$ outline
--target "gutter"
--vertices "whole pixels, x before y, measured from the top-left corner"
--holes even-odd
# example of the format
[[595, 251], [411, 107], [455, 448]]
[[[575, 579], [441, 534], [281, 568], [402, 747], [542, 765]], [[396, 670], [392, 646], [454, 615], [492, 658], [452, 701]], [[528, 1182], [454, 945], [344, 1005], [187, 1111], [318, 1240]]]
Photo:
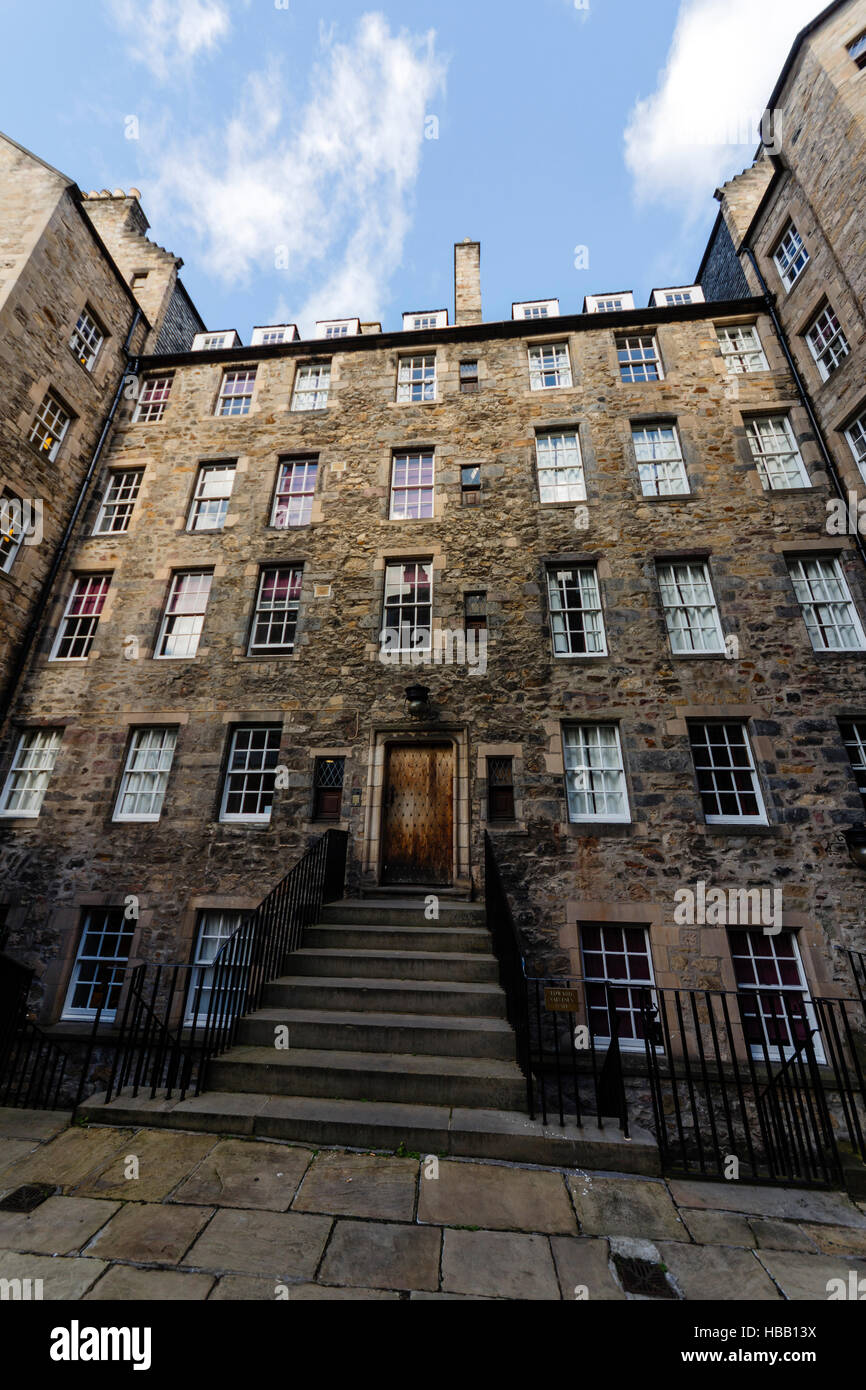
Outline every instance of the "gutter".
[[[769, 313], [799, 394], [807, 413], [825, 465], [839, 499], [843, 502], [847, 515], [848, 505], [848, 495], [844, 487], [836, 464], [832, 457], [822, 428], [818, 420], [810, 395], [792, 354], [785, 330], [779, 318], [776, 306], [776, 296], [769, 290], [752, 247], [743, 242], [739, 251], [747, 254], [766, 299]], [[854, 540], [862, 562], [866, 568], [866, 545], [858, 527], [854, 531]]]
[[0, 738], [5, 731], [8, 717], [44, 615], [53, 592], [53, 585], [67, 553], [74, 529], [85, 502], [121, 398], [122, 389], [131, 364], [137, 365], [137, 359], [130, 358], [129, 349], [135, 331], [144, 317], [140, 308], [137, 307], [122, 349], [126, 365], [121, 372], [110, 408], [101, 428], [100, 434], [63, 535], [55, 552], [50, 570], [42, 586], [36, 607], [14, 661], [9, 679], [4, 687], [0, 701]]

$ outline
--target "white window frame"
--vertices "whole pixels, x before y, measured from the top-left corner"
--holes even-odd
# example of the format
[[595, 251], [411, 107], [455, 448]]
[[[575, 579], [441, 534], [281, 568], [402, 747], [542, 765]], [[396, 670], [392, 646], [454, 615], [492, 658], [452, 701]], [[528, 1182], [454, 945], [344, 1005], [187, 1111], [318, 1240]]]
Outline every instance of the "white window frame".
[[[256, 384], [257, 368], [253, 367], [223, 369], [215, 414], [217, 418], [241, 418], [250, 414]], [[244, 382], [244, 391], [228, 391], [227, 387], [230, 381]], [[242, 407], [236, 410], [229, 407], [238, 404]]]
[[[393, 454], [392, 459], [389, 516], [390, 520], [432, 520], [435, 515], [435, 450], [401, 450]], [[429, 468], [429, 483], [423, 480]]]
[[864, 482], [866, 482], [866, 407], [859, 414], [846, 428], [846, 437], [853, 456]]
[[[114, 810], [113, 822], [156, 823], [160, 820], [176, 748], [178, 731], [176, 726], [143, 726], [132, 731]], [[151, 798], [158, 810], [149, 812], [123, 811], [124, 802], [129, 798], [134, 798], [134, 804], [140, 804], [140, 798]]]
[[[226, 809], [230, 795], [234, 795], [232, 787], [232, 777], [244, 778], [244, 795], [246, 795], [246, 777], [251, 776], [263, 779], [269, 776], [272, 770], [275, 780], [279, 757], [282, 729], [280, 725], [241, 724], [233, 728], [230, 735], [228, 754], [224, 774], [219, 819], [223, 823], [269, 824], [271, 820], [275, 787], [271, 789], [271, 801], [267, 812], [252, 814], [230, 812]], [[238, 752], [238, 737], [263, 729], [268, 735], [276, 734], [276, 746], [270, 736], [263, 747], [263, 767], [250, 766], [249, 754], [257, 752], [248, 744], [244, 765], [233, 768], [232, 763]], [[264, 766], [268, 756], [276, 754], [276, 761], [271, 770]], [[256, 795], [260, 802], [269, 795], [262, 785]]]
[[[851, 719], [840, 719], [840, 734], [848, 755], [852, 772], [862, 799], [866, 805], [866, 720], [855, 718]], [[847, 733], [847, 729], [851, 731], [850, 738]]]
[[587, 496], [584, 466], [578, 428], [573, 431], [555, 430], [541, 430], [536, 433], [536, 460], [540, 505], [552, 505], [585, 501]]
[[[624, 1011], [634, 1020], [641, 1017], [640, 1007], [633, 1000], [632, 991], [650, 991], [652, 1004], [657, 1007], [657, 1002], [650, 930], [640, 924], [625, 922], [587, 922], [579, 924], [581, 933], [580, 952], [585, 987], [593, 985], [606, 984], [626, 995], [627, 1001]], [[649, 980], [640, 980], [629, 975], [621, 979], [612, 978], [608, 972], [602, 976], [589, 975], [586, 965], [583, 932], [586, 927], [598, 928], [600, 936], [600, 949], [591, 953], [601, 955], [607, 972], [608, 955], [620, 954], [609, 949], [605, 942], [605, 931], [623, 931], [623, 946], [625, 946], [625, 931], [639, 931], [643, 933], [645, 950], [649, 973]], [[626, 1038], [620, 1032], [618, 1039], [620, 1051], [645, 1053], [646, 1043], [642, 1037]], [[610, 1045], [612, 1035], [608, 1032], [603, 1034], [593, 1033], [593, 1043], [604, 1050]], [[592, 1016], [596, 1011], [595, 1006], [589, 1007], [589, 989], [585, 988], [587, 1011], [587, 1021], [592, 1027]], [[627, 968], [629, 968], [629, 955], [623, 950]], [[656, 1052], [663, 1052], [662, 1046], [656, 1046]]]
[[[755, 996], [759, 1001], [762, 994], [775, 995], [798, 994], [805, 1003], [804, 1016], [812, 1036], [816, 1062], [823, 1064], [825, 1060], [820, 1031], [815, 1032], [818, 1026], [809, 988], [804, 971], [797, 933], [788, 929], [780, 934], [790, 937], [793, 947], [793, 958], [797, 966], [800, 979], [799, 985], [785, 985], [780, 983], [748, 985], [737, 983], [736, 987], [738, 996]], [[736, 958], [749, 959], [757, 981], [759, 973], [758, 962], [767, 958], [754, 954], [752, 938], [758, 937], [768, 945], [770, 955], [778, 968], [776, 949], [778, 938], [751, 927], [729, 927], [728, 944], [732, 965]], [[764, 1037], [764, 1046], [757, 1043], [750, 1043], [750, 1052], [753, 1059], [779, 1061], [793, 1055], [794, 1047], [780, 1047], [769, 1040], [762, 1009], [758, 1014]], [[746, 935], [749, 946], [748, 956], [735, 957], [730, 935], [732, 931]], [[787, 1014], [785, 1015], [786, 1026], [791, 1037]]]
[[[768, 819], [762, 788], [751, 744], [751, 739], [747, 723], [739, 719], [694, 720], [689, 726], [689, 743], [695, 775], [697, 789], [706, 825], [768, 825]], [[729, 774], [748, 771], [751, 776], [751, 793], [757, 803], [758, 811], [755, 815], [739, 815], [708, 814], [704, 805], [704, 793], [701, 788], [699, 773], [704, 772]], [[748, 766], [732, 761], [726, 764], [710, 764], [698, 766], [691, 730], [698, 728], [704, 730], [711, 728], [725, 728], [725, 746], [729, 748], [744, 746], [748, 757]], [[743, 744], [731, 743], [727, 731], [730, 726], [742, 730]], [[739, 804], [741, 789], [726, 790], [720, 794], [716, 787], [713, 794], [717, 796], [734, 794]]]
[[[17, 741], [0, 797], [0, 817], [34, 819], [39, 816], [56, 762], [63, 736], [62, 729], [39, 729], [29, 728], [22, 731]], [[13, 797], [19, 795], [36, 799], [35, 803], [29, 802], [26, 809], [13, 808], [9, 805]]]
[[133, 417], [132, 423], [159, 423], [163, 418], [171, 393], [174, 381], [174, 372], [151, 374], [144, 378]]
[[[630, 823], [631, 819], [627, 781], [622, 750], [620, 731], [618, 723], [570, 723], [563, 725], [562, 732], [567, 812], [569, 823]], [[619, 795], [622, 799], [624, 810], [617, 814], [605, 809], [603, 813], [593, 814], [578, 813], [572, 810], [572, 790], [575, 796], [584, 794], [592, 798]], [[616, 742], [603, 745], [597, 740], [593, 751], [598, 755], [607, 750], [616, 750], [617, 766], [594, 766], [591, 751], [587, 759], [586, 750], [589, 745], [582, 740], [585, 731], [599, 731], [603, 729], [613, 731]], [[581, 758], [577, 766], [569, 765], [569, 754], [576, 746], [568, 740], [569, 733], [579, 733], [581, 737]], [[604, 778], [616, 774], [619, 780], [619, 787], [594, 786], [594, 773]], [[572, 788], [569, 779], [576, 776], [578, 784]]]
[[[547, 571], [548, 605], [554, 658], [583, 660], [608, 655], [600, 585], [597, 565], [552, 566]], [[582, 635], [586, 650], [576, 650]], [[576, 615], [573, 628], [569, 618], [572, 614]], [[557, 649], [564, 644], [565, 650]]]
[[327, 409], [331, 383], [331, 360], [319, 363], [303, 363], [298, 365], [295, 376], [291, 408], [293, 412], [309, 412]]
[[[199, 647], [212, 586], [213, 570], [183, 570], [173, 572], [169, 591], [161, 621], [154, 656], [158, 660], [195, 660]], [[191, 651], [175, 654], [165, 650], [174, 634], [174, 630], [169, 628], [170, 621], [175, 618], [189, 618], [198, 619], [198, 625], [182, 635], [188, 640], [194, 637], [195, 644]], [[204, 595], [201, 609], [188, 611], [178, 610], [172, 612], [172, 604], [184, 586], [184, 581], [192, 578], [207, 579], [207, 585], [199, 587], [195, 592], [196, 596]]]
[[[396, 631], [399, 635], [399, 645], [390, 649], [391, 653], [432, 652], [433, 612], [433, 560], [401, 559], [386, 561], [384, 585], [382, 625], [380, 632], [380, 646], [384, 648], [386, 633]], [[403, 576], [409, 565], [415, 570], [415, 581], [411, 597], [407, 598], [403, 591], [405, 583]], [[429, 588], [429, 602], [421, 603], [415, 597], [419, 587]], [[418, 623], [418, 615], [420, 610], [429, 610], [429, 620], [426, 628]], [[399, 629], [389, 625], [389, 613], [397, 613], [399, 620]], [[419, 584], [419, 572], [425, 571], [425, 581], [423, 585]], [[404, 621], [404, 616], [407, 612], [412, 614], [411, 624]], [[409, 632], [409, 645], [403, 646], [404, 634]], [[419, 643], [415, 641], [416, 634], [422, 634], [424, 640]], [[395, 596], [399, 600], [389, 606], [389, 599]]]
[[799, 488], [808, 488], [812, 485], [788, 415], [760, 415], [746, 418], [744, 422], [752, 455], [764, 491], [781, 491]]
[[[617, 333], [615, 343], [621, 384], [642, 384], [648, 382], [664, 381], [665, 377], [657, 336], [654, 332], [637, 332], [633, 333]], [[655, 376], [650, 373], [649, 368], [654, 368]]]
[[[144, 474], [144, 469], [112, 469], [109, 474], [94, 528], [93, 535], [120, 535], [128, 532], [132, 515], [137, 501]], [[124, 524], [119, 527], [105, 523], [122, 518]]]
[[350, 336], [358, 336], [360, 329], [360, 324], [358, 318], [326, 321], [316, 321], [317, 338], [324, 339], [339, 339]]
[[280, 344], [295, 341], [299, 338], [298, 330], [295, 324], [260, 326], [253, 329], [251, 341], [251, 346]]
[[240, 345], [240, 340], [235, 330], [222, 330], [224, 331], [204, 332], [194, 335], [191, 351], [218, 351], [233, 348]]
[[839, 320], [829, 302], [825, 302], [811, 320], [805, 331], [806, 340], [821, 377], [826, 381], [850, 354], [850, 345], [843, 331]]
[[407, 312], [403, 313], [403, 331], [430, 331], [448, 326], [448, 313], [447, 309], [435, 311], [427, 311]]
[[[91, 907], [84, 912], [81, 930], [77, 946], [75, 961], [66, 993], [61, 1018], [65, 1020], [96, 1018], [98, 1007], [74, 1008], [71, 1001], [77, 988], [85, 961], [93, 961], [109, 967], [108, 990], [115, 990], [121, 983], [128, 964], [136, 928], [135, 920], [125, 918], [124, 908], [102, 907]], [[104, 956], [100, 954], [84, 956], [83, 952], [91, 920], [102, 916], [102, 926], [94, 935], [99, 939], [121, 935], [128, 943], [126, 954], [118, 956]], [[110, 1023], [116, 1016], [117, 1009], [103, 1008], [100, 1020]], [[105, 925], [113, 918], [117, 921], [118, 915], [120, 924], [119, 931]]]
[[[281, 459], [278, 464], [277, 477], [271, 513], [270, 525], [279, 530], [301, 528], [311, 524], [313, 506], [318, 480], [319, 458], [315, 456]], [[300, 481], [301, 486], [295, 487], [296, 479]]]
[[586, 313], [606, 313], [627, 311], [635, 309], [633, 291], [585, 296]]
[[105, 339], [105, 334], [89, 307], [86, 305], [79, 316], [69, 344], [71, 350], [81, 366], [91, 373]]
[[[303, 567], [299, 565], [273, 564], [263, 566], [259, 575], [247, 649], [247, 656], [265, 656], [278, 657], [291, 654], [296, 649], [298, 623], [303, 581]], [[289, 587], [284, 597], [278, 600], [272, 596], [265, 601], [265, 585], [270, 575], [290, 575]], [[260, 621], [267, 620], [269, 636], [279, 622], [285, 637], [287, 629], [291, 625], [291, 641], [262, 643], [256, 640]]]
[[534, 320], [554, 318], [560, 316], [560, 305], [558, 299], [547, 299], [549, 300], [517, 302], [513, 304], [513, 320], [518, 321]]
[[436, 352], [422, 354], [402, 355], [398, 357], [398, 367], [396, 399], [398, 403], [426, 403], [435, 402], [437, 398], [437, 359]]
[[[202, 909], [198, 916], [184, 1020], [184, 1027], [203, 1026], [207, 1020], [210, 997], [213, 989], [214, 961], [227, 940], [249, 920], [248, 915], [241, 911], [226, 909]], [[242, 989], [243, 969], [235, 966], [240, 981], [234, 988], [228, 983], [233, 968], [227, 965], [222, 971], [220, 985], [224, 999]], [[206, 952], [205, 943], [214, 942], [211, 955]], [[242, 947], [238, 959], [246, 960], [246, 952]], [[217, 925], [215, 931], [204, 931], [213, 924]], [[198, 999], [199, 1011], [194, 1010]]]
[[53, 462], [57, 456], [71, 424], [72, 416], [53, 392], [47, 391], [41, 402], [29, 434], [29, 442], [41, 453], [47, 454], [48, 459]]
[[[186, 529], [190, 533], [209, 533], [223, 530], [236, 478], [237, 465], [234, 461], [199, 464], [193, 496], [191, 500]], [[214, 519], [213, 525], [199, 524], [204, 517]], [[216, 493], [210, 490], [212, 486], [221, 484], [224, 490]], [[222, 504], [211, 511], [210, 503]]]
[[[813, 650], [817, 652], [858, 651], [866, 649], [866, 636], [838, 556], [804, 555], [787, 557], [790, 577]], [[816, 641], [816, 634], [839, 633], [849, 629], [853, 632], [855, 640], [844, 645], [832, 645], [826, 641]], [[824, 588], [835, 585], [839, 592], [838, 596], [830, 598], [817, 596], [815, 584]], [[842, 624], [837, 620], [843, 609], [847, 611], [848, 620]], [[807, 567], [820, 571], [810, 574]], [[819, 572], [829, 567], [832, 573]]]
[[[553, 342], [529, 345], [528, 350], [530, 389], [535, 391], [572, 388], [573, 382], [568, 341]], [[549, 381], [545, 378], [554, 378]]]
[[[89, 659], [109, 590], [112, 576], [104, 573], [87, 573], [76, 575], [56, 634], [49, 660], [60, 662], [85, 661]], [[100, 601], [97, 612], [73, 612], [76, 601], [92, 594]], [[76, 644], [82, 640], [86, 641], [86, 650], [76, 655], [60, 655], [60, 648], [68, 640]]]
[[[0, 494], [0, 573], [10, 573], [24, 541], [25, 529], [23, 523], [23, 504], [22, 499], [5, 487]], [[16, 510], [22, 524], [16, 527], [15, 519]], [[4, 530], [8, 524], [9, 530]]]
[[773, 251], [773, 259], [785, 289], [789, 292], [802, 275], [810, 261], [810, 255], [793, 222], [789, 220], [777, 242]]
[[[702, 654], [724, 655], [726, 650], [724, 636], [708, 563], [702, 560], [657, 561], [657, 574], [664, 616], [672, 653], [679, 656]], [[690, 645], [678, 645], [678, 639], [688, 638]], [[701, 589], [706, 595], [701, 598]]]
[[[664, 421], [648, 421], [639, 425], [631, 424], [632, 442], [642, 495], [646, 497], [673, 497], [690, 495], [691, 490], [678, 427], [675, 423]], [[683, 485], [676, 487], [670, 485], [677, 480]], [[664, 437], [667, 433], [673, 437], [668, 441]]]
[[727, 371], [734, 375], [759, 373], [770, 369], [760, 338], [756, 324], [716, 325], [716, 332]]

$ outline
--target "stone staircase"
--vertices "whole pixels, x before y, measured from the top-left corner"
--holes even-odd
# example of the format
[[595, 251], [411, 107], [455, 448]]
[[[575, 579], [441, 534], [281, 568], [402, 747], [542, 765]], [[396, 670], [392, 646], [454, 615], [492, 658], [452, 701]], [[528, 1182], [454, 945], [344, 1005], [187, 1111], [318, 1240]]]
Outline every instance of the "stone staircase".
[[[425, 920], [423, 898], [382, 898], [334, 903], [323, 907], [319, 923], [307, 929], [304, 947], [288, 957], [286, 974], [266, 987], [261, 1008], [241, 1021], [235, 1047], [209, 1064], [207, 1092], [182, 1101], [123, 1093], [106, 1105], [99, 1094], [84, 1102], [78, 1113], [97, 1123], [158, 1125], [367, 1149], [444, 1154], [658, 1173], [658, 1153], [653, 1137], [640, 1131], [626, 1142], [616, 1126], [546, 1127], [527, 1118], [525, 1079], [515, 1060], [515, 1042], [482, 905], [439, 898], [439, 921]], [[288, 1048], [274, 1045], [288, 1030]]]

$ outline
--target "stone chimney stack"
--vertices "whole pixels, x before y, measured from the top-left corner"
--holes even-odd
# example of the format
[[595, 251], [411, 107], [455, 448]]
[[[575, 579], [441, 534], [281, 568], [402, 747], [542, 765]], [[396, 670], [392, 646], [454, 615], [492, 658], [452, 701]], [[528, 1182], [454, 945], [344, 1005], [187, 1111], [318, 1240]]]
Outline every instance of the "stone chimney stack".
[[455, 274], [455, 324], [458, 326], [482, 323], [482, 309], [480, 271], [480, 243], [467, 238], [461, 243], [455, 244], [454, 252]]

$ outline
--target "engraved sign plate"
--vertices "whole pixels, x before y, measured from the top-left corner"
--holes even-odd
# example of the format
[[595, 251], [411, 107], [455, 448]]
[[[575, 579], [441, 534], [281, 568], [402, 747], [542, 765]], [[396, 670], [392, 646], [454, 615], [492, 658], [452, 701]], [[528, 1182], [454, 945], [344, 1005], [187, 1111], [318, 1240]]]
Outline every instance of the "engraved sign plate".
[[544, 993], [544, 1003], [546, 1011], [563, 1011], [573, 1013], [579, 1011], [580, 997], [579, 991], [571, 989], [546, 987]]

